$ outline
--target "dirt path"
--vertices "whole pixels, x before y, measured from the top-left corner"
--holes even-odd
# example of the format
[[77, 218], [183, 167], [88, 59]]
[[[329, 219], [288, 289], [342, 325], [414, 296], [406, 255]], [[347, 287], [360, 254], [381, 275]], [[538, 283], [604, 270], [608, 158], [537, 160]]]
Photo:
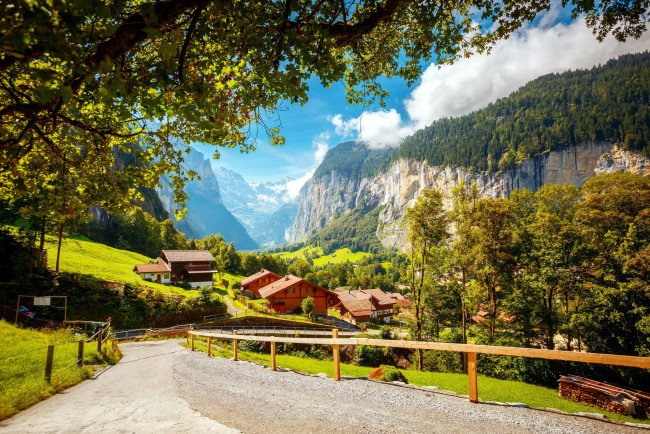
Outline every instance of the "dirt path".
[[7, 433], [94, 432], [211, 432], [222, 433], [237, 432], [192, 410], [186, 401], [179, 397], [177, 384], [173, 376], [173, 366], [183, 360], [190, 352], [179, 346], [177, 341], [154, 341], [120, 345], [125, 356], [120, 363], [105, 370], [95, 377], [50, 398], [0, 423], [0, 432]]

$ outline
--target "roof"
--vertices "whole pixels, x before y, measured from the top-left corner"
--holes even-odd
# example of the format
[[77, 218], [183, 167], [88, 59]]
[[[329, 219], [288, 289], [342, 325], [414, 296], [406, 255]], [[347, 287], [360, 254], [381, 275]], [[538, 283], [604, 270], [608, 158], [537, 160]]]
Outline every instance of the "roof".
[[262, 297], [267, 298], [275, 294], [296, 284], [303, 282], [315, 288], [320, 289], [326, 292], [333, 294], [333, 292], [312, 283], [294, 275], [289, 274], [279, 280], [259, 289], [259, 292]]
[[371, 296], [370, 294], [364, 293], [357, 290], [352, 291], [345, 289], [343, 290], [336, 290], [334, 291], [341, 301], [346, 300], [370, 300]]
[[163, 250], [161, 256], [166, 258], [168, 263], [171, 262], [191, 262], [195, 261], [200, 262], [212, 262], [216, 260], [211, 253], [207, 250]]
[[370, 316], [374, 308], [370, 300], [371, 299], [355, 300], [351, 300], [342, 300], [340, 304], [353, 316], [357, 317], [364, 316]]
[[139, 264], [135, 266], [133, 271], [139, 273], [156, 273], [169, 272], [171, 271], [167, 264], [160, 258], [157, 258], [156, 262], [152, 264]]
[[278, 280], [282, 278], [283, 277], [279, 275], [263, 268], [260, 271], [246, 278], [241, 281], [241, 285], [243, 286], [253, 282], [259, 279], [268, 275], [271, 275], [277, 278]]

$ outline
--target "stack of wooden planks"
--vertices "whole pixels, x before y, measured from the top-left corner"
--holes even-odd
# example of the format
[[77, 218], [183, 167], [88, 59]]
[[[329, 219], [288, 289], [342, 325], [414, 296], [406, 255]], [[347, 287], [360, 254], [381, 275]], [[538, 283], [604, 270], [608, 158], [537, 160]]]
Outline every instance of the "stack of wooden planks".
[[570, 376], [563, 376], [558, 380], [559, 384], [559, 395], [564, 398], [571, 399], [580, 402], [590, 404], [620, 414], [632, 416], [650, 416], [650, 394], [639, 390], [630, 389], [577, 376]]

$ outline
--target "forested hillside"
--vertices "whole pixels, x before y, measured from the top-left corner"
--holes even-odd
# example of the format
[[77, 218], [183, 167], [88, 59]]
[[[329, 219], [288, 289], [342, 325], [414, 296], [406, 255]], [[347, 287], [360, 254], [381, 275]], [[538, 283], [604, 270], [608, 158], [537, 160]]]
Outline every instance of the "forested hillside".
[[342, 143], [331, 149], [327, 153], [324, 159], [315, 172], [313, 176], [314, 179], [319, 179], [333, 171], [336, 171], [347, 176], [351, 179], [357, 179], [369, 176], [375, 173], [387, 160], [394, 151], [394, 149], [375, 150], [367, 148], [362, 142], [351, 141]]
[[425, 161], [432, 166], [462, 167], [475, 171], [498, 171], [537, 154], [591, 140], [618, 143], [625, 149], [639, 151], [645, 155], [650, 155], [650, 52], [622, 56], [592, 69], [545, 75], [529, 83], [516, 92], [477, 112], [457, 118], [439, 120], [408, 138], [382, 167], [386, 168], [394, 159], [405, 158]]

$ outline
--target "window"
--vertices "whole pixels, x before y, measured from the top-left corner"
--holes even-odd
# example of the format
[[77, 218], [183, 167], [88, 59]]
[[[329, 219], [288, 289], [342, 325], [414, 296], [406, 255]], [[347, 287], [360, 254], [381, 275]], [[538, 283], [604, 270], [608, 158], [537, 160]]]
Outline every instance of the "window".
[[314, 292], [314, 288], [310, 287], [308, 289], [307, 287], [307, 291], [308, 293], [312, 293]]
[[295, 288], [288, 288], [287, 291], [288, 294], [292, 294], [295, 293]]
[[267, 279], [265, 278], [261, 278], [260, 281], [262, 283], [266, 283], [267, 281]]

